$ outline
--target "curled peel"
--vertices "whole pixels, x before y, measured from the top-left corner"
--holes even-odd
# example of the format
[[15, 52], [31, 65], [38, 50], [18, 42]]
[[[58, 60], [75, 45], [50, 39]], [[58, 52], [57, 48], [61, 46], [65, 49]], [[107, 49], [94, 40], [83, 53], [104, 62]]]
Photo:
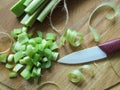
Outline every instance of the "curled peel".
[[118, 15], [119, 11], [118, 7], [112, 2], [105, 2], [101, 4], [93, 10], [93, 11], [90, 15], [88, 22], [89, 28], [92, 33], [94, 37], [94, 39], [97, 43], [100, 39], [100, 36], [96, 29], [91, 26], [91, 19], [93, 15], [94, 15], [97, 10], [103, 7], [109, 7], [113, 9], [114, 13], [115, 14], [107, 14], [106, 17], [108, 20], [112, 20], [113, 19]]
[[71, 44], [71, 45], [75, 47], [79, 46], [82, 42], [83, 41], [83, 37], [82, 33], [76, 32], [76, 31], [71, 29], [67, 29], [63, 34], [60, 39], [61, 46], [62, 45], [64, 45], [65, 41], [66, 41]]

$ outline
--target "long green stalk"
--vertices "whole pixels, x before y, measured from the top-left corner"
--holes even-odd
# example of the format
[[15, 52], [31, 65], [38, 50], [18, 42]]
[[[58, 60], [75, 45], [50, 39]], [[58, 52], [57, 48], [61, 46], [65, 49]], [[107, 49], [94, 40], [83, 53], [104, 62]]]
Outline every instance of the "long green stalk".
[[57, 3], [59, 3], [60, 0], [51, 0], [50, 2], [43, 10], [39, 15], [37, 18], [38, 21], [43, 22], [43, 21], [52, 9]]
[[12, 6], [10, 10], [18, 17], [22, 15], [24, 13], [24, 9], [27, 8], [22, 4], [26, 1], [24, 0], [19, 0], [13, 7]]
[[47, 1], [45, 0], [34, 0], [26, 7], [25, 12], [31, 15], [32, 14], [33, 14], [40, 5], [43, 4], [44, 1]]
[[31, 27], [34, 23], [36, 20], [36, 19], [41, 11], [46, 5], [49, 1], [50, 0], [45, 0], [45, 2], [35, 11], [32, 15], [26, 14], [26, 16], [22, 19], [21, 24], [25, 25], [26, 26], [30, 26]]
[[34, 0], [25, 0], [24, 5], [27, 6]]

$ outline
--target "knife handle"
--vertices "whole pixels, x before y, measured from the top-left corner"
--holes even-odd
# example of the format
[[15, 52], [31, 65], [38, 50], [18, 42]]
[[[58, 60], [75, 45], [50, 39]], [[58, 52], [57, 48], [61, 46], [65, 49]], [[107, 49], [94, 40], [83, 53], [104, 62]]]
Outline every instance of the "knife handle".
[[116, 39], [115, 39], [104, 43], [99, 45], [99, 46], [106, 54], [110, 54], [118, 50], [120, 50], [120, 38]]

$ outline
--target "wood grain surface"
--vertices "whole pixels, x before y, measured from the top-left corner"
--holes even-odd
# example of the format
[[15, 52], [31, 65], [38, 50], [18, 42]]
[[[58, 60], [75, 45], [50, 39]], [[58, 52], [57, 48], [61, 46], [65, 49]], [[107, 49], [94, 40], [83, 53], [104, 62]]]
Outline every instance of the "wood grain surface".
[[[81, 85], [77, 85], [72, 83], [68, 80], [67, 75], [70, 70], [76, 69], [80, 66], [86, 64], [72, 65], [68, 65], [60, 64], [56, 62], [54, 62], [52, 68], [48, 70], [44, 71], [41, 77], [40, 82], [39, 84], [34, 84], [32, 80], [27, 81], [20, 76], [16, 78], [12, 79], [9, 78], [8, 75], [10, 71], [6, 69], [4, 64], [0, 64], [0, 90], [36, 90], [37, 86], [38, 88], [41, 83], [48, 81], [51, 81], [56, 83], [57, 84], [61, 87], [61, 90], [104, 90], [111, 86], [115, 86], [107, 90], [120, 90], [120, 86], [119, 81], [120, 83], [120, 77], [117, 76], [114, 72], [109, 62], [111, 61], [112, 65], [119, 75], [120, 75], [120, 53], [119, 51], [113, 54], [112, 54], [107, 58], [97, 62], [85, 63], [94, 67], [95, 73], [96, 73], [94, 78], [90, 78], [89, 76], [86, 76], [85, 80]], [[59, 58], [60, 58], [72, 52], [80, 50], [97, 45], [106, 41], [114, 39], [120, 37], [120, 14], [116, 17], [115, 22], [112, 22], [106, 19], [105, 16], [108, 13], [112, 13], [110, 9], [106, 8], [97, 13], [93, 18], [92, 22], [92, 26], [93, 26], [97, 29], [101, 36], [100, 42], [98, 43], [94, 42], [93, 37], [88, 27], [88, 19], [92, 11], [99, 5], [104, 2], [109, 1], [113, 1], [119, 8], [120, 10], [120, 0], [66, 0], [67, 2], [70, 17], [69, 20], [68, 24], [66, 28], [70, 28], [74, 29], [79, 32], [82, 32], [84, 35], [84, 41], [81, 46], [74, 48], [67, 44], [66, 43], [64, 47], [59, 48], [58, 50], [60, 54]], [[15, 4], [18, 0], [0, 0], [0, 31], [4, 31], [9, 33], [15, 28], [23, 27], [20, 23], [21, 18], [16, 18], [16, 16], [9, 10], [11, 6]], [[65, 20], [65, 13], [62, 2], [54, 11], [52, 17], [54, 24], [58, 29], [60, 29], [64, 26]], [[55, 33], [51, 28], [48, 17], [43, 23], [36, 22], [32, 28], [30, 28], [29, 32], [36, 32], [36, 30], [41, 30], [44, 34], [44, 36], [47, 32], [51, 32]], [[57, 35], [57, 41], [59, 41], [59, 35]], [[49, 88], [45, 90], [54, 90]]]

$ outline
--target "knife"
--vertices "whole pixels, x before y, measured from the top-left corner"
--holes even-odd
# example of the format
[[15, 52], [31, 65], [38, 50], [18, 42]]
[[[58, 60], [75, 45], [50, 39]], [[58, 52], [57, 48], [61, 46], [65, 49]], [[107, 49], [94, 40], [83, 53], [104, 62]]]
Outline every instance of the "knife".
[[111, 40], [102, 44], [100, 44], [100, 45], [89, 48], [75, 52], [72, 53], [67, 55], [62, 58], [58, 60], [58, 63], [70, 64], [74, 64], [87, 63], [88, 62], [100, 60], [107, 57], [108, 55], [115, 52], [120, 49], [120, 38], [116, 38], [118, 39]]

